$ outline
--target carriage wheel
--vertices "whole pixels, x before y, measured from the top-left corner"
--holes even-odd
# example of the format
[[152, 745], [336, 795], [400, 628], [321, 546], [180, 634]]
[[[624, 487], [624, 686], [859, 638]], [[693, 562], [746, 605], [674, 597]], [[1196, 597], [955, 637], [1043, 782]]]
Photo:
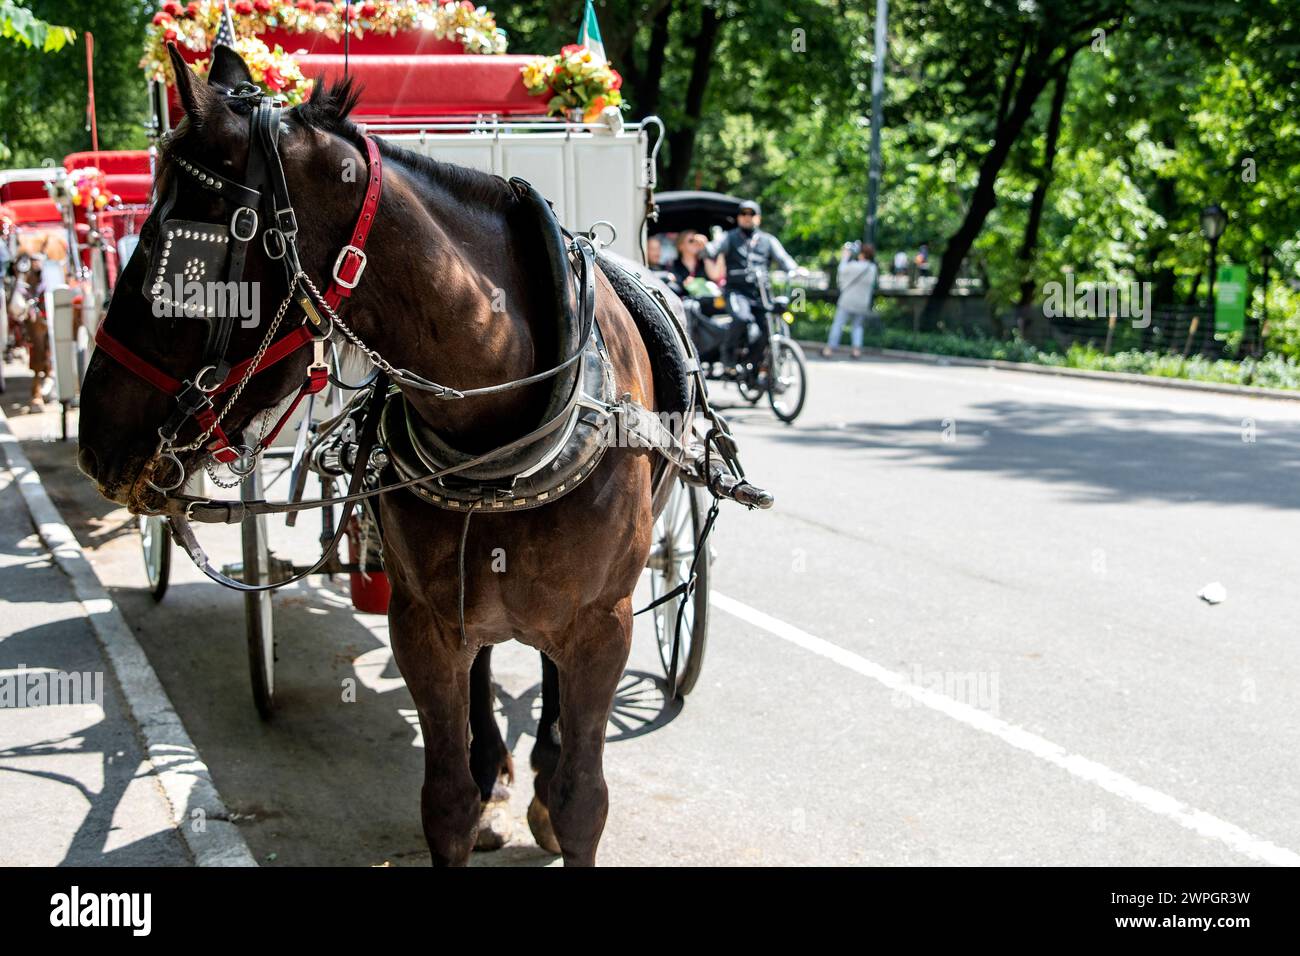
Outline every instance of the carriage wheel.
[[158, 516], [140, 516], [139, 522], [142, 544], [142, 554], [151, 595], [156, 602], [160, 602], [166, 593], [169, 583], [172, 544], [168, 531], [165, 518]]
[[[701, 672], [707, 636], [709, 597], [709, 556], [707, 542], [695, 567], [697, 578], [694, 594], [678, 596], [653, 609], [653, 620], [660, 657], [666, 674], [670, 698], [683, 697], [692, 690]], [[704, 491], [679, 481], [675, 484], [662, 513], [655, 523], [652, 549], [647, 563], [651, 573], [651, 601], [671, 591], [689, 578], [699, 535], [705, 519]], [[685, 605], [675, 668], [673, 654], [677, 617], [684, 600]]]
[[[245, 616], [252, 690], [257, 711], [263, 720], [270, 720], [274, 711], [274, 641], [273, 612], [270, 591], [245, 592]], [[245, 518], [241, 526], [243, 583], [261, 586], [271, 582], [271, 565], [264, 516]], [[241, 498], [246, 501], [260, 498], [262, 494], [260, 471], [255, 471], [241, 484]]]
[[807, 389], [806, 360], [799, 344], [780, 336], [773, 343], [771, 370], [768, 383], [768, 396], [770, 405], [779, 419], [788, 424], [793, 422], [801, 412], [805, 402]]

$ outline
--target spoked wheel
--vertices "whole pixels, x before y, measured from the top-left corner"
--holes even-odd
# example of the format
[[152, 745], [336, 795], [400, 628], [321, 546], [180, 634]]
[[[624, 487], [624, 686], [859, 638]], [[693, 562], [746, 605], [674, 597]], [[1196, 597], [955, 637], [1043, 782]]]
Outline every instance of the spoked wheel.
[[146, 574], [151, 595], [156, 602], [160, 602], [166, 593], [169, 583], [172, 545], [165, 518], [158, 516], [142, 516], [138, 519], [142, 542], [142, 552]]
[[746, 378], [742, 378], [737, 380], [736, 384], [741, 397], [743, 399], [751, 405], [755, 404], [764, 396], [764, 389], [757, 384], [755, 380]]
[[[253, 697], [259, 716], [268, 721], [274, 713], [274, 668], [275, 660], [272, 598], [270, 591], [244, 593], [246, 630]], [[242, 579], [245, 584], [263, 585], [271, 582], [271, 563], [264, 516], [246, 517], [241, 526], [242, 552]], [[260, 471], [255, 471], [241, 484], [241, 498], [246, 501], [262, 497]]]
[[791, 423], [798, 417], [805, 403], [807, 387], [806, 362], [802, 349], [799, 344], [784, 337], [779, 337], [773, 343], [771, 364], [768, 383], [768, 400], [774, 412], [783, 422]]
[[[654, 608], [652, 613], [659, 654], [666, 674], [670, 699], [684, 696], [692, 690], [701, 673], [707, 637], [709, 597], [709, 551], [706, 543], [695, 566], [696, 586], [693, 594], [680, 595]], [[706, 515], [703, 490], [679, 481], [675, 483], [663, 511], [654, 527], [652, 548], [647, 564], [650, 571], [651, 599], [657, 600], [689, 579], [696, 552], [696, 546]], [[682, 627], [676, 628], [679, 610], [682, 615]], [[674, 659], [675, 636], [681, 633], [679, 638]]]

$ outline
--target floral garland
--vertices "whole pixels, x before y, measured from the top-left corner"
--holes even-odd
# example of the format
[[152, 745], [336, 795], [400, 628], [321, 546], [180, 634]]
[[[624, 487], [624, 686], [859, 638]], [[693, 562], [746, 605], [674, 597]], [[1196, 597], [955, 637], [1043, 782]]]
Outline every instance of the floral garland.
[[[305, 78], [294, 58], [285, 53], [278, 43], [272, 50], [259, 37], [238, 37], [234, 47], [248, 67], [254, 82], [269, 92], [278, 94], [291, 106], [297, 105], [306, 100], [315, 82]], [[210, 58], [195, 61], [194, 66], [199, 75], [206, 75], [210, 67]]]
[[46, 191], [54, 201], [61, 206], [83, 207], [89, 210], [101, 210], [111, 204], [121, 204], [121, 197], [109, 191], [105, 173], [97, 167], [85, 166], [60, 175], [46, 184]]
[[[458, 40], [467, 53], [486, 54], [506, 53], [507, 43], [505, 32], [497, 27], [492, 13], [468, 0], [368, 0], [347, 5], [341, 0], [320, 3], [313, 0], [234, 0], [230, 4], [237, 37], [250, 38], [274, 30], [296, 33], [320, 33], [338, 42], [348, 30], [359, 39], [367, 33], [392, 35], [402, 31], [429, 30], [437, 39]], [[185, 4], [171, 0], [165, 1], [147, 29], [145, 50], [140, 65], [152, 80], [171, 81], [171, 68], [166, 45], [171, 42], [195, 52], [207, 51], [216, 33], [222, 10], [221, 0], [193, 0]], [[275, 69], [283, 75], [291, 57], [277, 46], [272, 53]]]
[[589, 49], [582, 45], [572, 44], [563, 47], [559, 54], [548, 57], [538, 57], [521, 68], [524, 86], [531, 95], [548, 95], [548, 115], [565, 116], [570, 110], [581, 109], [587, 122], [595, 121], [606, 106], [620, 107], [624, 106], [620, 91], [623, 77], [606, 62], [597, 62]]

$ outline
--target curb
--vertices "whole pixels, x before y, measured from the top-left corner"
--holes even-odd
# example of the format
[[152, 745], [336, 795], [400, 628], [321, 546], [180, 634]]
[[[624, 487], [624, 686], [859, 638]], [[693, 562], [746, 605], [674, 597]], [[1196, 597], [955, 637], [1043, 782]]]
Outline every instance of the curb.
[[[1300, 401], [1300, 390], [1290, 390], [1189, 380], [1122, 372], [1109, 372], [989, 359], [982, 359], [863, 346], [861, 350], [863, 354], [934, 364], [988, 368], [1044, 375], [1125, 383], [1202, 392], [1229, 394], [1246, 397], [1293, 401]], [[823, 341], [797, 340], [805, 349], [820, 358], [820, 349], [826, 346]], [[849, 351], [841, 345], [835, 349], [837, 354]]]
[[[135, 721], [144, 743], [146, 757], [170, 807], [172, 821], [199, 867], [253, 867], [257, 864], [212, 782], [211, 776], [138, 641], [110, 597], [85, 554], [54, 505], [0, 410], [0, 446], [40, 537], [61, 570], [66, 574], [122, 691], [129, 716]], [[201, 832], [191, 825], [195, 818], [205, 821]]]

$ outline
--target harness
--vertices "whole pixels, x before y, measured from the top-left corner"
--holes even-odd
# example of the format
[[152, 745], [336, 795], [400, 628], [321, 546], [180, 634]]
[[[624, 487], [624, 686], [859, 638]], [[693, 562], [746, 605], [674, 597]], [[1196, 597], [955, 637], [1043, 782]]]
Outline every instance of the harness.
[[[562, 303], [575, 302], [561, 346], [568, 355], [551, 369], [495, 385], [458, 391], [396, 366], [365, 344], [337, 313], [366, 270], [366, 242], [381, 200], [383, 167], [377, 142], [364, 136], [369, 173], [366, 194], [349, 242], [339, 252], [323, 296], [302, 267], [297, 244], [297, 223], [277, 147], [283, 105], [246, 83], [227, 94], [250, 104], [249, 158], [242, 183], [178, 154], [173, 159], [179, 173], [142, 232], [141, 243], [151, 249], [145, 294], [157, 312], [208, 323], [200, 368], [184, 381], [146, 361], [101, 326], [95, 341], [104, 352], [142, 380], [175, 400], [175, 408], [160, 428], [155, 459], [167, 461], [177, 474], [172, 485], [149, 484], [165, 496], [162, 509], [174, 536], [203, 574], [226, 587], [246, 592], [280, 588], [319, 571], [337, 551], [356, 503], [389, 492], [412, 488], [426, 501], [464, 513], [459, 560], [461, 634], [464, 641], [465, 543], [471, 516], [484, 508], [503, 508], [515, 485], [549, 469], [560, 472], [559, 483], [517, 499], [510, 507], [529, 507], [555, 500], [592, 472], [606, 446], [588, 439], [581, 450], [565, 456], [577, 429], [614, 418], [672, 465], [711, 490], [715, 498], [730, 497], [750, 507], [770, 507], [772, 497], [745, 482], [730, 432], [708, 405], [698, 364], [691, 371], [699, 387], [699, 406], [711, 425], [700, 464], [688, 460], [684, 435], [674, 435], [629, 396], [614, 399], [612, 366], [595, 319], [596, 249], [593, 235], [562, 232], [549, 205], [524, 180], [510, 180], [522, 199], [540, 208], [552, 268], [563, 273]], [[330, 380], [323, 347], [337, 333], [359, 349], [378, 371], [367, 393], [352, 402], [345, 414], [323, 426], [320, 447], [336, 428], [356, 436], [346, 494], [313, 501], [217, 500], [174, 494], [186, 478], [179, 454], [204, 449], [238, 475], [247, 476], [302, 400], [321, 391]], [[196, 539], [190, 521], [233, 524], [255, 515], [295, 513], [338, 505], [344, 510], [317, 564], [268, 585], [249, 585], [215, 569]], [[412, 424], [399, 391], [389, 396], [390, 384], [427, 392], [454, 401], [524, 387], [559, 376], [556, 396], [539, 426], [511, 442], [478, 455], [458, 454]], [[240, 281], [250, 246], [259, 238], [266, 257], [283, 265], [288, 291], [254, 356], [232, 364], [227, 353], [237, 315], [233, 309], [210, 308], [185, 296], [186, 282]], [[273, 427], [252, 445], [233, 445], [222, 424], [249, 381], [311, 344], [314, 358], [292, 402]], [[184, 175], [231, 206], [228, 222], [182, 221], [170, 216]], [[200, 437], [178, 448], [177, 435], [192, 418], [200, 429]], [[287, 335], [276, 337], [295, 302], [303, 316]], [[694, 588], [694, 568], [689, 581], [652, 604], [656, 605]], [[396, 456], [377, 447], [382, 422]], [[663, 295], [646, 288], [658, 307], [673, 318]], [[379, 474], [391, 466], [399, 480], [381, 484]], [[705, 527], [710, 530], [718, 506], [715, 500]]]
[[[208, 328], [200, 368], [188, 379], [180, 380], [144, 359], [111, 334], [104, 322], [96, 332], [96, 346], [142, 380], [175, 400], [175, 408], [158, 430], [156, 457], [168, 462], [176, 474], [173, 484], [149, 484], [164, 495], [180, 487], [185, 476], [178, 454], [202, 448], [241, 477], [250, 474], [260, 453], [269, 447], [304, 398], [321, 392], [329, 382], [323, 347], [329, 336], [306, 288], [297, 245], [298, 226], [277, 148], [284, 103], [268, 99], [251, 84], [242, 84], [228, 95], [251, 103], [248, 161], [243, 182], [211, 170], [192, 158], [176, 155], [169, 191], [142, 230], [141, 243], [151, 249], [144, 293], [157, 314], [206, 322]], [[227, 352], [238, 315], [234, 309], [216, 307], [186, 293], [221, 281], [229, 291], [242, 279], [248, 251], [258, 237], [268, 258], [283, 264], [288, 292], [254, 356], [232, 365]], [[235, 446], [221, 425], [249, 381], [311, 344], [314, 348], [313, 360], [295, 397], [276, 422], [254, 445]], [[375, 141], [365, 136], [369, 173], [365, 197], [350, 239], [337, 256], [324, 300], [332, 312], [340, 306], [359, 282], [367, 263], [365, 245], [382, 195], [382, 160]], [[179, 181], [187, 176], [232, 207], [228, 222], [185, 221], [171, 216], [177, 200]], [[303, 322], [279, 340], [275, 338], [294, 300], [304, 313]], [[179, 448], [175, 445], [179, 432], [192, 419], [200, 429], [199, 438]], [[219, 412], [214, 400], [226, 398]]]

